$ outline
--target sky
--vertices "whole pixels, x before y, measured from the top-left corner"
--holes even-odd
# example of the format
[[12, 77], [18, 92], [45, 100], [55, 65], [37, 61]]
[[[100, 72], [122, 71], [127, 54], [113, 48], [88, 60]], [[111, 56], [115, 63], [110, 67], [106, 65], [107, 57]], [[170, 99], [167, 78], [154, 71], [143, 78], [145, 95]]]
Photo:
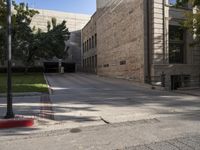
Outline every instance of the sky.
[[96, 0], [15, 0], [17, 3], [22, 2], [28, 3], [30, 7], [39, 9], [43, 9], [54, 10], [67, 12], [80, 13], [92, 15], [95, 12], [96, 8]]

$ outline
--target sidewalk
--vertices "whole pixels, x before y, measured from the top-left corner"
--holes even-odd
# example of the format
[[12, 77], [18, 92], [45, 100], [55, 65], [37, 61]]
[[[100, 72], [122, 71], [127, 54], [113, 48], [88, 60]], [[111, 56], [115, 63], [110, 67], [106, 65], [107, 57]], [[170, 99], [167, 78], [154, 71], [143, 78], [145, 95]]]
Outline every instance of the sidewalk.
[[85, 127], [70, 129], [65, 129], [46, 132], [42, 132], [28, 135], [24, 135], [21, 131], [25, 129], [19, 129], [12, 132], [6, 131], [0, 132], [0, 146], [2, 149], [11, 150], [13, 149], [18, 150], [33, 150], [38, 149], [42, 150], [46, 149], [51, 150], [61, 150], [65, 149], [74, 150], [181, 150], [200, 150], [199, 138], [200, 140], [200, 121], [196, 121], [198, 117], [194, 118], [192, 116], [184, 119], [180, 119], [179, 117], [171, 117], [161, 118], [146, 120], [134, 121], [96, 126]]
[[195, 96], [200, 96], [200, 88], [198, 89], [194, 89], [182, 90], [178, 90], [174, 92], [190, 95]]
[[122, 149], [120, 150], [162, 150], [160, 149], [165, 150], [199, 150], [200, 148], [200, 135], [195, 135], [197, 136], [191, 136], [179, 138], [177, 138], [165, 141], [153, 143], [145, 145], [137, 146], [130, 147]]

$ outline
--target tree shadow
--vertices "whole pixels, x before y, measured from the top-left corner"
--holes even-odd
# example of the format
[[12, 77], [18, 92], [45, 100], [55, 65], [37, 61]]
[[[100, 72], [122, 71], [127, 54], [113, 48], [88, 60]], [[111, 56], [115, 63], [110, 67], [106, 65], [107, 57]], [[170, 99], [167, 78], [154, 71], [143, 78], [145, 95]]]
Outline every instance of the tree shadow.
[[[125, 112], [127, 111], [131, 113], [142, 113], [145, 109], [145, 113], [149, 113], [154, 112], [150, 115], [161, 116], [174, 116], [181, 120], [200, 121], [200, 98], [198, 97], [181, 94], [165, 91], [154, 90], [140, 86], [134, 85], [131, 82], [117, 79], [113, 79], [97, 77], [92, 75], [75, 75], [73, 74], [65, 76], [61, 79], [63, 80], [55, 79], [56, 83], [63, 84], [62, 86], [67, 88], [66, 90], [62, 90], [55, 94], [50, 96], [49, 101], [45, 102], [45, 107], [43, 107], [44, 103], [41, 103], [40, 97], [15, 97], [14, 101], [16, 105], [14, 107], [15, 111], [20, 115], [34, 116], [60, 122], [71, 122], [78, 123], [91, 122], [98, 121], [98, 117], [102, 115], [108, 115], [118, 117], [120, 111], [126, 115], [133, 115]], [[2, 114], [2, 110], [6, 108], [5, 107], [6, 99], [4, 98], [0, 98], [0, 114]], [[44, 113], [44, 115], [40, 115], [42, 110]], [[105, 108], [108, 112], [104, 113]], [[29, 131], [38, 129], [30, 129]], [[20, 132], [15, 133], [20, 135]], [[43, 108], [41, 111], [41, 106]]]

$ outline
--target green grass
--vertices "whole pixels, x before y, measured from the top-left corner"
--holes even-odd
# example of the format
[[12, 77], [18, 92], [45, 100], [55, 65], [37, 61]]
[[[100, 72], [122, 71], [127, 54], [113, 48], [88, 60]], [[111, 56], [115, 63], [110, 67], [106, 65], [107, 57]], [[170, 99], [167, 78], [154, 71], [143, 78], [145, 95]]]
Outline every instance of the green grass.
[[[44, 77], [42, 73], [31, 73], [27, 74], [19, 73], [15, 73], [17, 74], [12, 74], [13, 90], [13, 92], [19, 93], [27, 92], [48, 92], [48, 86], [45, 81]], [[7, 88], [6, 83], [7, 85], [7, 81], [6, 74], [0, 74], [0, 93], [5, 93]]]

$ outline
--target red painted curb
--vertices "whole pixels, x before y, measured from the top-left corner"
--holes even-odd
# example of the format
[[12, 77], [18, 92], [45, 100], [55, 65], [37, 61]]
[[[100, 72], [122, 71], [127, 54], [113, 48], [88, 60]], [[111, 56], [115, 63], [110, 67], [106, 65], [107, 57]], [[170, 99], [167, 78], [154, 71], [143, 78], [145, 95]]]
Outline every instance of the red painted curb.
[[34, 119], [11, 119], [7, 120], [0, 120], [0, 129], [12, 128], [23, 127], [30, 127], [34, 125]]

